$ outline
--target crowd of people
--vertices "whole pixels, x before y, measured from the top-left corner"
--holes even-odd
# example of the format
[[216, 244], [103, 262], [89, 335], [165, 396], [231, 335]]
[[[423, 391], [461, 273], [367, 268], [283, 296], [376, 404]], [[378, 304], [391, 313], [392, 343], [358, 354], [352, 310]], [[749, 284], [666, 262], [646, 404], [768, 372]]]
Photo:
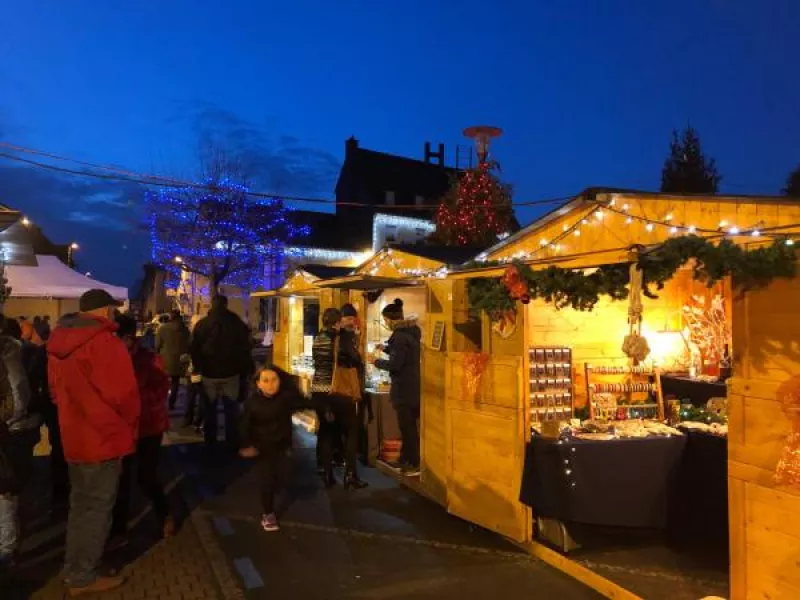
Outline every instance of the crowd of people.
[[420, 331], [415, 322], [405, 320], [399, 299], [382, 310], [385, 323], [392, 332], [384, 351], [388, 358], [362, 357], [357, 313], [352, 305], [327, 309], [322, 316], [322, 330], [313, 341], [314, 374], [309, 398], [300, 393], [296, 378], [271, 365], [255, 370], [248, 327], [227, 305], [226, 297], [216, 296], [207, 316], [199, 320], [191, 332], [178, 311], [160, 327], [151, 343], [137, 335], [137, 321], [119, 312], [120, 304], [103, 290], [89, 290], [80, 298], [79, 312], [62, 317], [51, 332], [48, 319], [0, 318], [0, 576], [14, 568], [20, 541], [19, 496], [27, 487], [41, 423], [48, 429], [53, 510], [68, 510], [63, 579], [70, 597], [117, 588], [123, 580], [101, 568], [104, 551], [126, 544], [131, 488], [136, 483], [152, 505], [160, 536], [171, 537], [177, 529], [173, 513], [158, 474], [161, 440], [170, 427], [169, 409], [175, 408], [182, 383], [188, 378], [185, 424], [202, 428], [206, 445], [216, 447], [219, 437], [217, 404], [224, 406], [224, 447], [258, 462], [264, 531], [279, 530], [274, 500], [290, 469], [293, 412], [312, 409], [318, 416], [318, 462], [325, 487], [336, 485], [335, 466], [343, 458], [345, 488], [362, 489], [368, 484], [358, 476], [357, 459], [360, 430], [372, 414], [365, 388], [365, 362], [390, 372], [392, 382], [391, 396], [403, 438], [403, 456], [397, 468], [412, 476], [420, 473], [418, 444]]

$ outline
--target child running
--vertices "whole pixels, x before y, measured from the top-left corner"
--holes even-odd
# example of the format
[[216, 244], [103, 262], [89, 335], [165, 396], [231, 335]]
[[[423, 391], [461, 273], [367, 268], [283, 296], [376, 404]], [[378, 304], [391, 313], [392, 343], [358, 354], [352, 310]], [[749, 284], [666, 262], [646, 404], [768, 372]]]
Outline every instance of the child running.
[[261, 489], [262, 512], [261, 527], [268, 532], [278, 531], [279, 527], [274, 506], [275, 494], [283, 483], [289, 467], [292, 442], [292, 413], [311, 408], [313, 403], [302, 395], [289, 374], [273, 366], [260, 368], [256, 373], [255, 385], [245, 403], [244, 414], [241, 425], [242, 443], [241, 456], [247, 458], [257, 458]]

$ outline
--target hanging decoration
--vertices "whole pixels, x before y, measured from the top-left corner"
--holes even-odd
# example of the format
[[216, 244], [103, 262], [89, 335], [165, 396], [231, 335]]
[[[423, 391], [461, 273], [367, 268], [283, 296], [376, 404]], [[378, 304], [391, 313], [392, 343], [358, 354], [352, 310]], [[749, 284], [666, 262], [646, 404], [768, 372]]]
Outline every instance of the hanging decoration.
[[778, 397], [784, 413], [790, 424], [791, 429], [785, 440], [783, 448], [775, 470], [774, 479], [777, 484], [800, 488], [800, 376], [795, 376], [779, 387]]
[[629, 277], [630, 281], [629, 288], [629, 302], [628, 315], [629, 331], [623, 341], [622, 349], [625, 355], [633, 360], [635, 365], [644, 361], [650, 353], [649, 343], [641, 334], [641, 330], [643, 311], [642, 296], [642, 272], [638, 264], [630, 264]]
[[707, 306], [705, 297], [694, 295], [687, 304], [683, 306], [682, 312], [685, 325], [684, 336], [689, 342], [694, 347], [699, 351], [701, 360], [717, 363], [723, 359], [729, 360], [726, 349], [730, 346], [732, 334], [725, 312], [724, 300], [721, 295], [715, 294]]
[[489, 362], [489, 355], [484, 353], [467, 353], [464, 359], [464, 368], [463, 391], [464, 397], [471, 400], [474, 400], [482, 383], [482, 379]]
[[[731, 277], [734, 288], [740, 292], [761, 288], [777, 278], [790, 278], [795, 276], [796, 258], [795, 246], [778, 239], [771, 245], [748, 250], [725, 238], [716, 245], [710, 240], [693, 235], [670, 238], [659, 246], [640, 254], [635, 262], [642, 274], [642, 294], [649, 298], [656, 298], [657, 294], [679, 269], [691, 261], [694, 278], [710, 286], [726, 277]], [[630, 263], [601, 266], [590, 273], [552, 266], [537, 271], [520, 261], [509, 264], [502, 278], [478, 278], [470, 280], [469, 289], [470, 304], [474, 308], [486, 311], [492, 319], [498, 319], [515, 308], [518, 300], [523, 302], [538, 298], [553, 304], [559, 309], [569, 307], [576, 310], [591, 311], [602, 295], [616, 300], [629, 298]], [[492, 266], [489, 262], [479, 266]]]

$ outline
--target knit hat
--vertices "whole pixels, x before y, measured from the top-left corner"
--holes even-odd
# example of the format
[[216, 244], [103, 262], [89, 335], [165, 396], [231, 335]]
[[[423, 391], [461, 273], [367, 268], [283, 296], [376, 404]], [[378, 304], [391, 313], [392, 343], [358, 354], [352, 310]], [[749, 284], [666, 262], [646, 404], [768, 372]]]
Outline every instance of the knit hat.
[[403, 320], [403, 301], [397, 297], [394, 302], [385, 306], [381, 315], [391, 320]]
[[356, 308], [351, 303], [347, 303], [342, 306], [341, 311], [342, 317], [357, 317], [358, 315]]

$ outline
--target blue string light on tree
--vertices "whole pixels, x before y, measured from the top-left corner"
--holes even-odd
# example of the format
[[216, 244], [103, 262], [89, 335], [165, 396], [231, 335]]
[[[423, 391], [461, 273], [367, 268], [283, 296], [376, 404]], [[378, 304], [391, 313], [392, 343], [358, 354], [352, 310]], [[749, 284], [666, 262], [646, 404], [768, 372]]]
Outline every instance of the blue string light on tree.
[[[287, 244], [309, 235], [309, 226], [298, 225], [292, 218], [292, 211], [279, 199], [250, 197], [246, 186], [227, 178], [205, 181], [203, 187], [188, 187], [166, 188], [145, 194], [150, 234], [152, 261], [168, 270], [170, 285], [179, 282], [181, 268], [207, 277], [212, 287], [222, 283], [252, 291], [260, 286], [271, 287], [280, 283], [286, 268], [285, 253]], [[175, 261], [180, 256], [180, 265]]]

